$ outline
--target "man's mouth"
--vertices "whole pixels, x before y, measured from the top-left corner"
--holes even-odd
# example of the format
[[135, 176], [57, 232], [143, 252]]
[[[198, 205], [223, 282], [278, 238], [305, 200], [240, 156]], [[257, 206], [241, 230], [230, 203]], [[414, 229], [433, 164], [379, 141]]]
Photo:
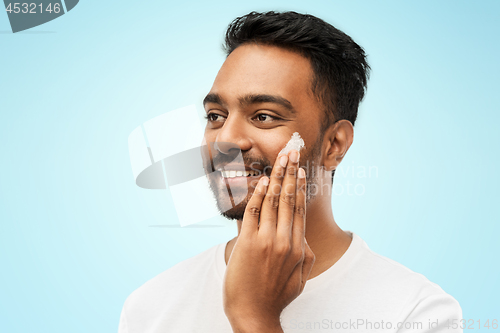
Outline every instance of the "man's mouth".
[[262, 172], [255, 170], [243, 170], [245, 171], [237, 170], [220, 170], [222, 177], [227, 179], [228, 178], [245, 177], [249, 177], [260, 176]]
[[219, 167], [218, 169], [220, 184], [223, 186], [229, 186], [230, 190], [234, 191], [238, 188], [243, 189], [241, 188], [247, 189], [250, 187], [255, 187], [260, 177], [264, 175], [263, 171], [259, 170], [254, 167], [250, 167], [245, 165], [227, 165], [223, 167]]

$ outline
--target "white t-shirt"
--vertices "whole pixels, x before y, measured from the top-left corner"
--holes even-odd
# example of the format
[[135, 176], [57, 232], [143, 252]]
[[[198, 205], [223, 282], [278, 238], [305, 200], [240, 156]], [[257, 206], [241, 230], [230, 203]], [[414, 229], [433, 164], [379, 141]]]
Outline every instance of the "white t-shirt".
[[[281, 322], [284, 332], [408, 332], [463, 332], [459, 329], [462, 312], [459, 303], [436, 284], [396, 262], [373, 252], [359, 236], [347, 230], [352, 236], [352, 242], [342, 257], [325, 272], [307, 281], [303, 292], [282, 311]], [[223, 309], [222, 294], [223, 278], [226, 267], [225, 256], [226, 243], [221, 243], [172, 267], [144, 284], [130, 295], [123, 306], [119, 326], [119, 333], [188, 332], [200, 332], [229, 333], [233, 331]]]

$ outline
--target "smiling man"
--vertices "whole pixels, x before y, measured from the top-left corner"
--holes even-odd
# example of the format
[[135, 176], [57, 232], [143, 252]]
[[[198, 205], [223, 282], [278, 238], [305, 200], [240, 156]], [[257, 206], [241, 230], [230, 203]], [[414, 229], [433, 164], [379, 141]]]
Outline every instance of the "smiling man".
[[[317, 17], [292, 12], [251, 13], [233, 21], [227, 31], [225, 41], [227, 57], [204, 101], [207, 121], [205, 139], [211, 148], [206, 167], [211, 187], [222, 215], [237, 222], [238, 236], [174, 266], [145, 284], [129, 296], [122, 310], [119, 332], [304, 332], [330, 330], [365, 332], [380, 330], [391, 332], [459, 332], [461, 309], [457, 301], [434, 283], [398, 263], [373, 252], [356, 233], [342, 230], [335, 221], [331, 205], [331, 192], [334, 172], [352, 144], [358, 107], [365, 93], [369, 69], [363, 49], [344, 33]], [[296, 131], [304, 139], [305, 149], [278, 154]], [[235, 156], [241, 156], [243, 161], [235, 162]]]

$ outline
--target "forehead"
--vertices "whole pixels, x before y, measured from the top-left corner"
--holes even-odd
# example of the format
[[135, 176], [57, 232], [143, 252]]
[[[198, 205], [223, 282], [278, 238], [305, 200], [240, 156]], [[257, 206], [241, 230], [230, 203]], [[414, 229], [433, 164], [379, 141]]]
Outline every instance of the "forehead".
[[301, 107], [310, 104], [314, 98], [311, 88], [313, 71], [309, 60], [298, 53], [280, 47], [257, 44], [245, 44], [238, 47], [229, 55], [219, 71], [215, 80], [211, 91], [222, 95], [227, 99], [248, 94], [271, 94], [281, 96], [289, 100], [296, 109], [301, 109]]

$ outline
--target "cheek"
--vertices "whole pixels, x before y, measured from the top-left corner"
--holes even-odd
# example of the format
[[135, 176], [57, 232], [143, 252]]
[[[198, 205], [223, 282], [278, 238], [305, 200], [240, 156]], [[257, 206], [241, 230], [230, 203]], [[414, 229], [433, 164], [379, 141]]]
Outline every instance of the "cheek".
[[209, 128], [205, 129], [205, 130], [203, 138], [205, 143], [212, 143], [216, 142], [219, 131], [218, 129], [207, 129]]
[[209, 163], [209, 161], [213, 158], [212, 154], [214, 154], [215, 149], [214, 147], [215, 137], [212, 133], [208, 133], [206, 130], [205, 132], [202, 143], [201, 144], [201, 150], [204, 163]]
[[291, 136], [280, 134], [281, 135], [276, 135], [261, 135], [258, 137], [258, 141], [255, 142], [262, 155], [264, 155], [272, 164], [276, 158], [278, 154], [287, 143]]
[[213, 132], [215, 131], [208, 129], [210, 128], [205, 127], [204, 136], [204, 137], [207, 142], [212, 141], [214, 140], [216, 136], [216, 132]]

